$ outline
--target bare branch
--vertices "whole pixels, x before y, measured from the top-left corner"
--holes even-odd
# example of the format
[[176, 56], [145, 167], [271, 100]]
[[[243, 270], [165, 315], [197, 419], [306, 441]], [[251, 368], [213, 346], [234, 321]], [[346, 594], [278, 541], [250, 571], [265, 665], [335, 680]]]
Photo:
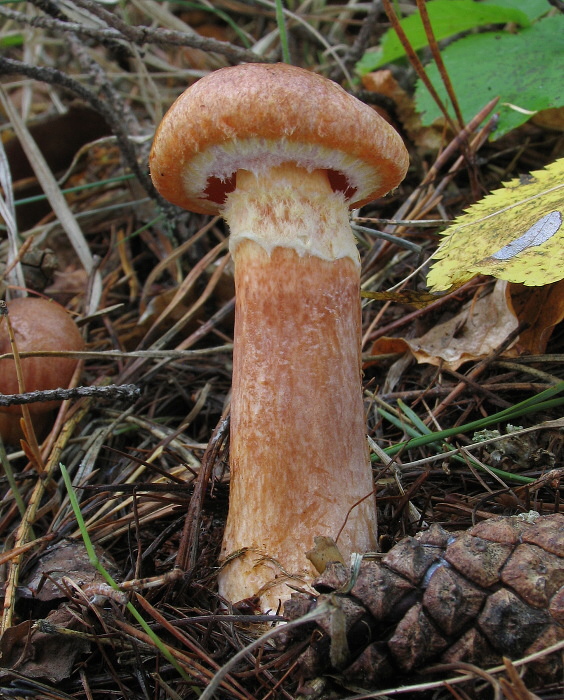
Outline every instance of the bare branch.
[[44, 402], [56, 400], [64, 400], [86, 396], [96, 396], [102, 398], [111, 398], [128, 399], [132, 401], [136, 400], [140, 394], [140, 388], [133, 384], [127, 384], [123, 385], [93, 386], [85, 386], [68, 389], [57, 388], [59, 389], [28, 392], [20, 394], [12, 394], [8, 395], [0, 394], [0, 406], [8, 406]]
[[190, 35], [178, 31], [159, 28], [132, 26], [121, 23], [120, 29], [88, 27], [78, 23], [62, 21], [55, 18], [39, 16], [29, 17], [4, 7], [0, 7], [0, 15], [10, 20], [36, 28], [48, 29], [52, 31], [67, 33], [71, 32], [79, 36], [92, 38], [101, 42], [109, 40], [126, 41], [142, 46], [149, 44], [164, 46], [185, 46], [223, 55], [231, 61], [236, 63], [243, 62], [270, 62], [268, 59], [251, 51], [234, 45], [230, 43], [195, 35]]

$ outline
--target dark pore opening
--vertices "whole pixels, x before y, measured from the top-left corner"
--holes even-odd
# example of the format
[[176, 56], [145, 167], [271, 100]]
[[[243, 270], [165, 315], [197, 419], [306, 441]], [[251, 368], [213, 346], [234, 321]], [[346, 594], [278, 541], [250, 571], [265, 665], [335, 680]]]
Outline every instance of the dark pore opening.
[[228, 194], [234, 190], [236, 185], [236, 173], [233, 173], [228, 179], [224, 180], [213, 176], [208, 179], [204, 194], [204, 198], [220, 205], [224, 204]]
[[328, 170], [327, 175], [331, 186], [334, 192], [342, 192], [348, 200], [353, 199], [356, 194], [356, 188], [351, 186], [346, 177], [342, 172], [332, 170]]
[[[230, 177], [225, 180], [212, 176], [208, 179], [204, 194], [205, 198], [219, 205], [223, 205], [228, 194], [234, 190], [236, 185], [236, 173], [233, 173]], [[327, 170], [327, 175], [330, 185], [334, 192], [341, 192], [345, 195], [346, 199], [353, 199], [356, 194], [356, 189], [350, 185], [345, 175], [341, 172], [333, 170]]]

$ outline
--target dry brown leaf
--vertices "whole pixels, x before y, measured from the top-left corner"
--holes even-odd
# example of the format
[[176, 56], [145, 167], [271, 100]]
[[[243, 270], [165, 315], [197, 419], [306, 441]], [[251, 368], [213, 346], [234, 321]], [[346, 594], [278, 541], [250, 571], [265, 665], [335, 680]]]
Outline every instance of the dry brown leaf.
[[503, 357], [514, 357], [524, 354], [541, 354], [545, 352], [548, 341], [556, 325], [564, 319], [564, 280], [544, 287], [528, 287], [524, 285], [508, 283], [498, 280], [491, 294], [476, 301], [469, 301], [456, 316], [434, 327], [419, 338], [409, 339], [384, 337], [377, 340], [369, 352], [372, 356], [403, 353], [409, 350], [420, 363], [427, 363], [455, 370], [465, 362], [485, 357], [498, 347], [510, 333], [523, 323], [529, 324], [511, 347], [503, 353]]
[[516, 346], [523, 354], [541, 354], [545, 352], [548, 341], [556, 325], [564, 319], [564, 280], [542, 287], [531, 288], [521, 284], [513, 283], [509, 285], [509, 292], [513, 309], [520, 321], [530, 324], [528, 328], [521, 333]]
[[[12, 669], [30, 678], [43, 678], [55, 684], [69, 677], [73, 669], [77, 656], [88, 652], [90, 645], [86, 640], [75, 635], [49, 634], [36, 630], [32, 621], [27, 621], [7, 629], [0, 640], [0, 677], [9, 676]], [[49, 613], [46, 620], [57, 627], [75, 631], [81, 626], [76, 616], [64, 607]]]
[[550, 108], [539, 112], [532, 117], [531, 121], [540, 127], [557, 131], [564, 132], [564, 107], [557, 107], [555, 108]]
[[372, 355], [390, 353], [393, 346], [397, 352], [401, 347], [410, 350], [419, 362], [425, 362], [435, 365], [442, 365], [454, 370], [467, 361], [479, 359], [489, 354], [503, 342], [518, 326], [518, 320], [508, 305], [506, 293], [507, 283], [498, 280], [491, 293], [477, 300], [468, 302], [456, 316], [434, 327], [422, 336], [414, 339], [394, 341], [390, 344], [390, 339], [383, 338], [376, 341], [371, 351]]
[[[49, 548], [41, 556], [22, 583], [28, 595], [43, 601], [49, 601], [67, 597], [68, 586], [63, 579], [68, 579], [79, 585], [83, 589], [95, 588], [97, 585], [105, 583], [105, 579], [90, 561], [84, 545], [82, 541], [65, 540]], [[117, 574], [117, 566], [105, 553], [101, 548], [96, 548], [98, 557], [106, 569], [113, 574]]]
[[54, 299], [64, 306], [70, 303], [70, 301], [84, 290], [88, 282], [88, 277], [86, 271], [82, 268], [78, 268], [72, 265], [68, 265], [63, 271], [55, 271], [52, 284], [44, 290], [46, 295], [50, 298]]
[[386, 96], [394, 102], [398, 118], [413, 144], [420, 150], [424, 152], [437, 152], [444, 143], [444, 125], [439, 123], [431, 126], [422, 126], [420, 115], [416, 111], [413, 97], [402, 88], [387, 68], [362, 75], [362, 86], [369, 91]]

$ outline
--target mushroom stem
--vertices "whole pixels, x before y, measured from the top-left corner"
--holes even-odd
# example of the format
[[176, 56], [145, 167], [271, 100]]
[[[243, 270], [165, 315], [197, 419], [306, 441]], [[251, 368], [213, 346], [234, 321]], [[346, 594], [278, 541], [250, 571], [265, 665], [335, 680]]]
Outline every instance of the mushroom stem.
[[345, 559], [353, 552], [366, 552], [376, 546], [376, 511], [367, 445], [361, 387], [361, 360], [360, 267], [344, 194], [333, 192], [326, 170], [309, 172], [290, 163], [257, 175], [242, 170], [237, 173], [237, 188], [227, 198], [224, 215], [231, 229], [231, 248], [235, 262], [236, 304], [230, 450], [231, 486], [229, 511], [222, 551], [224, 565], [219, 578], [220, 593], [231, 602], [259, 594], [261, 609], [277, 609], [280, 600], [287, 599], [292, 591], [286, 584], [305, 586], [316, 573], [305, 555], [317, 534], [335, 538]]

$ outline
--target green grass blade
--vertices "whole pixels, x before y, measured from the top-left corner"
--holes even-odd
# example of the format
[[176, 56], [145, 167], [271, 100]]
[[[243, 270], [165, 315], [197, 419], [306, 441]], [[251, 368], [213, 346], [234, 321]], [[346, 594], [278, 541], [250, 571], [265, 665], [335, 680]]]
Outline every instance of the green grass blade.
[[275, 0], [276, 12], [276, 19], [280, 36], [281, 47], [282, 51], [282, 58], [284, 63], [291, 64], [291, 58], [289, 48], [288, 38], [285, 21], [283, 4], [282, 0]]
[[[431, 446], [440, 451], [445, 447], [444, 442], [448, 438], [465, 433], [478, 431], [500, 422], [507, 422], [521, 416], [563, 405], [564, 397], [557, 397], [558, 394], [564, 391], [564, 382], [559, 382], [552, 387], [515, 405], [490, 416], [457, 427], [436, 432], [432, 432], [402, 401], [397, 403], [406, 416], [416, 427], [409, 426], [404, 421], [382, 408], [378, 408], [378, 412], [393, 425], [404, 431], [411, 439], [383, 449], [387, 455], [392, 456], [402, 451], [425, 446]], [[508, 481], [524, 484], [534, 482], [534, 478], [514, 474], [492, 467], [487, 467], [491, 472]], [[455, 460], [465, 462], [464, 458], [455, 455]], [[478, 468], [483, 469], [479, 464], [473, 461], [474, 465]], [[372, 454], [372, 459], [376, 462], [377, 456]]]
[[421, 434], [428, 434], [432, 433], [431, 429], [421, 420], [417, 414], [400, 399], [398, 401], [398, 405], [401, 410], [409, 419], [415, 428], [419, 430]]
[[[114, 590], [120, 590], [119, 586], [99, 560], [92, 543], [85, 523], [80, 508], [69, 474], [64, 465], [60, 463], [60, 467], [64, 482], [69, 498], [89, 559], [92, 564]], [[164, 657], [170, 662], [186, 682], [192, 683], [192, 679], [186, 673], [164, 643], [160, 639], [154, 632], [131, 602], [127, 602], [126, 607], [142, 628], [144, 632], [148, 635]]]

